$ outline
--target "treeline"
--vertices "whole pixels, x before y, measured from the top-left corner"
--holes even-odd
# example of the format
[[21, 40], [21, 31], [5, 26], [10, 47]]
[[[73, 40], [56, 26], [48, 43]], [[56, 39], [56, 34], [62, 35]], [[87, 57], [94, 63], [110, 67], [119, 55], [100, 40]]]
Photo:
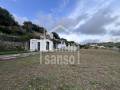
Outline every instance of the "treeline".
[[[0, 7], [0, 35], [2, 38], [0, 39], [5, 39], [6, 41], [7, 37], [11, 40], [26, 41], [31, 39], [32, 38], [40, 38], [44, 37], [44, 34], [45, 34], [47, 38], [47, 35], [45, 33], [47, 33], [47, 31], [44, 27], [40, 26], [39, 26], [35, 24], [30, 21], [26, 21], [22, 24], [24, 25], [18, 25], [20, 24], [16, 21], [15, 20], [12, 14], [8, 11], [5, 9]], [[55, 32], [51, 32], [53, 33], [53, 38], [54, 38], [53, 40], [55, 43], [61, 41], [59, 40], [64, 40], [68, 46], [68, 44], [73, 44], [76, 42], [72, 41], [67, 41], [67, 40], [63, 38], [59, 38], [61, 37]]]
[[111, 42], [106, 42], [102, 43], [98, 43], [98, 45], [101, 45], [106, 47], [111, 48], [115, 47], [120, 48], [120, 42], [115, 42], [117, 43]]
[[109, 48], [107, 49], [115, 48], [119, 48], [120, 50], [120, 42], [115, 42], [117, 43], [113, 42], [102, 42], [100, 43], [89, 43], [82, 45], [80, 45], [80, 48], [86, 49], [93, 48], [94, 46], [95, 49], [102, 48]]
[[[3, 35], [15, 36], [21, 38], [23, 40], [29, 40], [31, 38], [40, 38], [40, 35], [43, 35], [45, 31], [46, 33], [47, 31], [45, 28], [32, 23], [31, 21], [26, 21], [22, 24], [24, 25], [19, 25], [17, 21], [15, 21], [15, 20], [12, 14], [11, 14], [5, 9], [0, 7], [0, 35], [5, 34]], [[53, 35], [57, 38], [59, 38], [57, 34], [55, 32], [54, 34], [56, 35]]]

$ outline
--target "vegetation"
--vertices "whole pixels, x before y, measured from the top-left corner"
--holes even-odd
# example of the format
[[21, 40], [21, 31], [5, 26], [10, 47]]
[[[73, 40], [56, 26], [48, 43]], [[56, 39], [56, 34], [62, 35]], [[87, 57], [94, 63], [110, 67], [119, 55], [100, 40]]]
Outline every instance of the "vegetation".
[[80, 45], [80, 48], [83, 49], [89, 49], [91, 47], [88, 45]]
[[[16, 60], [8, 61], [0, 61], [0, 90], [119, 90], [120, 88], [120, 54], [117, 52], [109, 50], [105, 50], [97, 49], [99, 50], [87, 49], [81, 49], [80, 54], [80, 64], [76, 64], [72, 65], [71, 64], [65, 65], [53, 65], [49, 64], [45, 65], [46, 64], [40, 64], [40, 57], [39, 55], [31, 56], [23, 58], [17, 58]], [[55, 52], [57, 56], [60, 53]], [[67, 52], [64, 52], [64, 55], [67, 55]]]
[[18, 26], [18, 24], [14, 19], [13, 17], [7, 10], [0, 7], [0, 25], [7, 26]]
[[87, 49], [91, 48], [91, 45], [97, 45], [93, 47], [96, 49], [98, 49], [99, 46], [104, 46], [106, 48], [116, 48], [120, 49], [120, 42], [115, 43], [113, 42], [106, 42], [102, 43], [89, 43], [82, 45], [80, 45], [81, 50], [83, 47], [83, 49]]
[[[0, 33], [2, 33], [8, 35], [12, 35], [10, 36], [16, 39], [18, 39], [18, 38], [22, 40], [20, 41], [26, 41], [32, 38], [40, 38], [41, 35], [45, 35], [43, 34], [47, 32], [47, 30], [45, 28], [32, 23], [31, 21], [25, 21], [22, 26], [18, 24], [18, 22], [14, 20], [13, 16], [5, 9], [4, 9], [0, 7]], [[59, 42], [60, 40], [63, 40], [63, 38], [61, 39], [60, 37], [56, 32], [52, 32], [54, 41]], [[73, 42], [68, 42], [65, 38], [64, 41], [65, 41], [67, 45], [69, 43], [71, 44], [76, 42], [71, 41]]]
[[56, 32], [52, 32], [53, 36], [54, 39], [58, 39], [59, 41], [60, 37]]
[[[39, 35], [45, 33], [43, 32], [47, 32], [45, 28], [43, 27], [37, 26], [39, 25], [33, 24], [33, 23], [29, 21], [25, 21], [22, 26], [18, 24], [18, 22], [14, 20], [13, 16], [5, 9], [4, 9], [0, 7], [0, 33], [6, 34], [7, 35], [11, 35], [11, 38], [13, 36], [13, 38], [17, 39], [14, 37], [15, 36], [18, 37], [22, 40], [29, 40], [31, 38], [38, 38]], [[41, 34], [36, 35], [35, 32], [39, 33]]]
[[24, 50], [20, 51], [20, 50], [17, 51], [13, 50], [15, 51], [9, 50], [11, 51], [8, 50], [6, 51], [0, 51], [0, 55], [4, 55], [17, 54], [22, 53], [26, 53], [28, 51], [22, 51]]
[[[0, 7], [0, 42], [4, 42], [0, 44], [0, 50], [5, 50], [3, 51], [9, 50], [13, 50], [10, 53], [14, 50], [16, 51], [17, 50], [24, 50], [25, 46], [23, 49], [23, 46], [27, 45], [24, 43], [29, 42], [30, 39], [35, 38], [37, 38], [35, 39], [42, 37], [42, 39], [45, 32], [46, 34], [47, 30], [45, 28], [32, 23], [33, 22], [27, 21], [26, 21], [22, 24], [24, 25], [19, 25], [17, 21], [16, 22], [12, 14], [8, 13], [10, 12], [5, 9]], [[1, 52], [2, 54], [4, 53], [2, 52]], [[28, 46], [29, 48], [29, 43]], [[20, 44], [21, 42], [21, 46]]]

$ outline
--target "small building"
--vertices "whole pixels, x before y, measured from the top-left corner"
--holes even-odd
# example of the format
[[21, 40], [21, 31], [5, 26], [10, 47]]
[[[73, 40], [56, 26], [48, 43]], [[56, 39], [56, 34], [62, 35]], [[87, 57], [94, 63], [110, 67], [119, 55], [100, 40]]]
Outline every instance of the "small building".
[[98, 46], [98, 48], [103, 49], [107, 48], [104, 46]]
[[60, 45], [59, 43], [57, 47], [59, 48], [57, 49], [65, 49], [67, 47], [65, 41], [63, 40], [62, 39]]
[[61, 42], [62, 43], [58, 44], [58, 49], [61, 49], [69, 51], [76, 51], [80, 48], [79, 47], [75, 42], [67, 42], [67, 45], [65, 40], [61, 40]]
[[47, 39], [31, 39], [30, 42], [30, 51], [53, 51], [53, 42], [51, 40]]

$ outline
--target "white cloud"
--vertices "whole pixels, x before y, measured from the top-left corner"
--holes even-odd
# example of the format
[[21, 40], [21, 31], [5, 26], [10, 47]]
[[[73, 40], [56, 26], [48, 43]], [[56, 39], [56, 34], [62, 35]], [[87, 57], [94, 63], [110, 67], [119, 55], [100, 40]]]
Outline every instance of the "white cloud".
[[[99, 40], [100, 42], [105, 41], [119, 41], [120, 39], [120, 37], [116, 36], [111, 36], [110, 32], [114, 30], [119, 31], [120, 29], [120, 13], [119, 8], [114, 8], [114, 5], [110, 3], [117, 1], [115, 0], [81, 0], [77, 0], [76, 7], [67, 15], [69, 16], [59, 18], [55, 17], [54, 18], [54, 14], [64, 9], [69, 2], [69, 0], [63, 0], [63, 3], [57, 8], [55, 10], [54, 8], [52, 13], [45, 15], [47, 14], [40, 13], [34, 18], [36, 19], [30, 20], [34, 23], [38, 25], [43, 26], [49, 30], [47, 31], [50, 31], [52, 27], [53, 28], [59, 25], [61, 25], [67, 27], [72, 33], [68, 35], [63, 34], [60, 36], [69, 40], [73, 40], [79, 42], [81, 42], [87, 40], [92, 40], [90, 41]], [[14, 15], [16, 20], [21, 24], [25, 21], [28, 20], [26, 17], [19, 17]], [[83, 29], [83, 33], [88, 31], [90, 32], [89, 36], [88, 34], [85, 35], [74, 31], [77, 29], [79, 29], [82, 31]], [[107, 12], [103, 13], [105, 12], [101, 12], [105, 10]], [[105, 34], [101, 36], [100, 34]], [[116, 16], [117, 18], [117, 19], [115, 18]], [[84, 29], [83, 27], [84, 24]], [[94, 37], [93, 35], [94, 33]], [[108, 7], [110, 8], [107, 8]]]
[[42, 13], [38, 13], [35, 18], [36, 19], [31, 20], [34, 21], [32, 22], [40, 26], [42, 26], [48, 29], [48, 30], [52, 27], [53, 27], [56, 21], [56, 19], [51, 15], [53, 14], [47, 14], [47, 15]]
[[118, 36], [120, 35], [120, 11], [119, 10], [115, 10], [111, 13], [111, 17], [117, 17], [117, 19], [111, 23], [105, 26], [105, 28], [110, 35], [114, 35], [111, 37], [115, 36], [113, 37]]
[[13, 14], [14, 17], [17, 22], [21, 25], [23, 25], [24, 20], [25, 21], [29, 21], [30, 20], [26, 17], [22, 17], [18, 16], [15, 14]]
[[[110, 1], [104, 0], [98, 0], [100, 1], [94, 0], [87, 1], [83, 0], [80, 0], [76, 6], [75, 10], [71, 11], [73, 12], [67, 17], [69, 18], [76, 19], [80, 16], [83, 15], [87, 15], [87, 17], [82, 20], [81, 20], [76, 24], [74, 29], [78, 28], [83, 24], [93, 17], [95, 13], [96, 14], [98, 12], [100, 12], [98, 11], [107, 7], [111, 4], [113, 0], [108, 0]], [[91, 6], [90, 3], [93, 3], [94, 6]]]
[[74, 8], [73, 10], [69, 16], [67, 17], [72, 18], [74, 18], [75, 19], [81, 15], [84, 14], [88, 14], [89, 17], [93, 15], [101, 9], [106, 7], [110, 4], [111, 4], [113, 0], [108, 0], [110, 1], [104, 0], [98, 0], [100, 1], [96, 0], [89, 0], [91, 1], [87, 0], [79, 0], [77, 3], [75, 10]]

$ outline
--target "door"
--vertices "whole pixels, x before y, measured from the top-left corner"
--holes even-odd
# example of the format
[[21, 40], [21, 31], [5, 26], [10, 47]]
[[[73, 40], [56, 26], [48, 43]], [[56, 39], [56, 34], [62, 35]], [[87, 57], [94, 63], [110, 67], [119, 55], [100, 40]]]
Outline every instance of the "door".
[[38, 51], [40, 51], [40, 42], [38, 42]]
[[46, 50], [49, 50], [49, 42], [46, 42]]

